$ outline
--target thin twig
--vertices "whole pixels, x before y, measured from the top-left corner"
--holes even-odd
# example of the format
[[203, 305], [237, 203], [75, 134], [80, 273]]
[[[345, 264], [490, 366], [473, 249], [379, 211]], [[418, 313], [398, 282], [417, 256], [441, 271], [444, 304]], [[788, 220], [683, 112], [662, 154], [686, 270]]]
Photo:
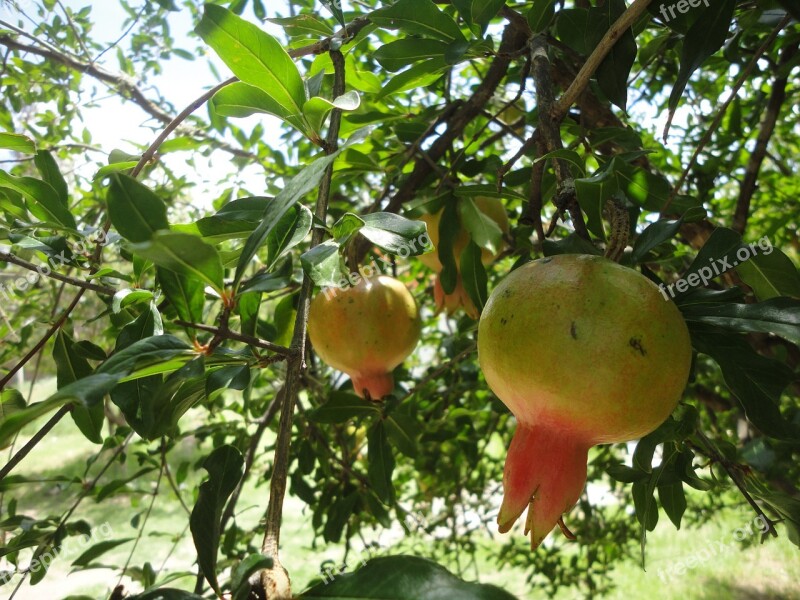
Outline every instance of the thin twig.
[[58, 422], [72, 410], [72, 405], [68, 404], [63, 406], [33, 435], [29, 441], [18, 450], [0, 470], [0, 482], [12, 471], [14, 467], [22, 461], [35, 447], [58, 423]]
[[[297, 399], [302, 372], [305, 366], [304, 353], [307, 337], [307, 323], [313, 283], [308, 275], [304, 274], [303, 283], [298, 297], [297, 310], [291, 346], [294, 355], [289, 359], [285, 383], [282, 394], [281, 411], [275, 450], [272, 476], [270, 482], [270, 495], [265, 520], [265, 533], [262, 545], [262, 553], [272, 557], [274, 562], [273, 568], [263, 571], [260, 580], [266, 598], [291, 598], [291, 588], [288, 575], [279, 560], [279, 547], [283, 505], [287, 484], [294, 411]], [[325, 223], [332, 184], [333, 164], [327, 167], [320, 184], [315, 209], [315, 217], [320, 223]], [[330, 54], [334, 68], [333, 97], [341, 95], [345, 89], [345, 69], [344, 58], [340, 50], [332, 50]], [[325, 150], [328, 155], [337, 150], [342, 111], [334, 109], [331, 114], [329, 129], [326, 138]], [[311, 240], [311, 248], [321, 244], [325, 231], [321, 228], [315, 228]]]
[[0, 262], [7, 262], [24, 268], [37, 273], [40, 275], [91, 291], [94, 291], [103, 294], [112, 296], [118, 291], [110, 287], [96, 284], [72, 277], [60, 274], [52, 270], [48, 273], [43, 273], [41, 265], [36, 265], [18, 257], [12, 254], [0, 251]]
[[261, 348], [286, 356], [293, 356], [293, 351], [289, 348], [255, 337], [239, 333], [229, 330], [203, 324], [193, 323], [179, 319], [171, 321], [180, 326], [198, 330], [208, 332], [225, 339], [229, 339], [237, 341], [253, 346]]

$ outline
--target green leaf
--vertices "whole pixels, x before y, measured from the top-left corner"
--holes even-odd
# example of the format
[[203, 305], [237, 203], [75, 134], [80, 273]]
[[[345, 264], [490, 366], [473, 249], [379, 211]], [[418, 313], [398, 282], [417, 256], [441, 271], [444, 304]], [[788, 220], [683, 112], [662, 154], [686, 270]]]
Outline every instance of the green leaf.
[[690, 331], [694, 348], [698, 351], [711, 357], [719, 364], [725, 383], [742, 406], [749, 421], [766, 435], [780, 439], [793, 440], [800, 434], [800, 428], [782, 415], [780, 409], [780, 400], [786, 387], [794, 380], [794, 373], [785, 365], [756, 353], [740, 335], [726, 333], [705, 325], [690, 323]]
[[451, 200], [445, 203], [439, 223], [439, 233], [438, 256], [442, 269], [439, 274], [440, 283], [445, 294], [449, 294], [453, 292], [457, 284], [459, 275], [458, 268], [454, 254], [454, 248], [455, 242], [461, 230], [461, 225], [456, 202]]
[[3, 415], [0, 419], [0, 448], [7, 447], [19, 431], [28, 424], [42, 416], [72, 401], [76, 401], [88, 406], [101, 402], [103, 396], [107, 393], [116, 385], [119, 378], [117, 374], [94, 374], [79, 380], [60, 389], [46, 400], [32, 404], [21, 410], [16, 411], [9, 415]]
[[443, 61], [448, 47], [447, 43], [431, 39], [405, 38], [390, 42], [380, 47], [374, 52], [373, 57], [385, 70], [396, 72], [414, 63], [438, 57]]
[[[74, 342], [70, 336], [61, 329], [54, 340], [53, 353], [53, 359], [56, 364], [57, 384], [59, 389], [67, 385], [91, 375], [93, 369], [86, 360], [76, 355], [73, 348]], [[77, 404], [71, 412], [72, 419], [86, 438], [93, 443], [99, 444], [103, 442], [102, 429], [105, 419], [105, 415], [102, 401], [88, 406]]]
[[181, 362], [185, 362], [196, 356], [189, 345], [178, 338], [170, 335], [155, 335], [134, 342], [117, 351], [97, 369], [97, 373], [114, 374], [123, 378], [133, 373], [154, 365], [160, 365], [177, 358], [181, 358]]
[[125, 538], [114, 540], [105, 540], [90, 547], [86, 550], [71, 563], [71, 567], [80, 567], [87, 568], [93, 561], [109, 551], [121, 545], [131, 541], [135, 538]]
[[215, 94], [211, 101], [216, 114], [226, 117], [242, 118], [257, 114], [269, 114], [284, 120], [302, 132], [305, 132], [305, 126], [299, 115], [290, 112], [272, 96], [256, 86], [241, 82], [235, 82], [224, 87]]
[[401, 452], [407, 456], [413, 458], [417, 456], [417, 443], [416, 439], [419, 426], [413, 416], [401, 410], [394, 410], [387, 415], [383, 423], [390, 442]]
[[333, 287], [338, 286], [342, 279], [347, 277], [347, 273], [344, 267], [339, 244], [334, 240], [327, 240], [302, 254], [300, 258], [303, 269], [316, 285], [322, 287]]
[[307, 207], [300, 205], [294, 205], [281, 217], [269, 233], [266, 239], [267, 258], [266, 263], [267, 270], [271, 270], [282, 256], [305, 239], [311, 229], [313, 221], [313, 215]]
[[238, 287], [245, 270], [258, 250], [264, 243], [288, 210], [303, 196], [318, 186], [326, 170], [330, 166], [340, 153], [352, 145], [363, 141], [372, 129], [365, 127], [355, 132], [336, 152], [317, 159], [308, 165], [289, 181], [283, 189], [267, 207], [259, 224], [247, 240], [238, 261], [233, 285], [234, 289]]
[[321, 132], [325, 119], [329, 112], [335, 108], [344, 111], [352, 111], [357, 109], [360, 104], [360, 97], [357, 91], [352, 90], [336, 98], [332, 102], [326, 99], [318, 96], [313, 97], [306, 101], [303, 106], [303, 113], [312, 131], [318, 134]]
[[603, 241], [605, 237], [603, 225], [602, 212], [606, 202], [618, 192], [618, 185], [611, 162], [608, 168], [605, 167], [590, 177], [575, 179], [575, 184], [577, 199], [582, 211], [587, 215], [587, 226], [588, 230]]
[[481, 211], [472, 198], [466, 197], [458, 200], [458, 212], [460, 220], [464, 228], [470, 235], [472, 241], [481, 248], [484, 248], [493, 253], [496, 253], [502, 245], [502, 231], [497, 223], [490, 217]]
[[677, 529], [680, 529], [681, 520], [687, 506], [685, 494], [682, 481], [678, 480], [670, 483], [658, 483], [657, 489], [660, 502], [668, 516]]
[[333, 28], [324, 20], [315, 14], [302, 13], [291, 17], [284, 17], [270, 18], [265, 20], [281, 26], [290, 37], [310, 36], [315, 38], [331, 36], [334, 32]]
[[133, 242], [145, 242], [151, 239], [156, 231], [169, 229], [169, 223], [167, 217], [167, 208], [164, 202], [146, 186], [129, 176], [119, 173], [114, 173], [111, 177], [111, 182], [108, 190], [107, 197], [109, 216], [116, 230], [126, 239]]
[[408, 219], [397, 214], [384, 212], [376, 212], [363, 216], [362, 219], [365, 225], [358, 232], [375, 245], [388, 253], [404, 257], [421, 255], [432, 249], [425, 222]]
[[214, 450], [203, 462], [203, 468], [209, 473], [209, 479], [200, 485], [198, 497], [190, 517], [190, 527], [197, 554], [198, 565], [206, 579], [217, 594], [222, 595], [216, 576], [217, 555], [221, 534], [221, 517], [225, 502], [241, 480], [244, 462], [242, 455], [234, 446], [224, 445]]
[[671, 220], [662, 219], [646, 227], [639, 236], [633, 246], [633, 250], [631, 256], [631, 262], [635, 264], [643, 262], [649, 252], [661, 244], [673, 238], [679, 230], [683, 219]]
[[456, 41], [466, 42], [465, 38], [457, 24], [450, 16], [443, 12], [430, 0], [399, 0], [390, 6], [374, 11], [370, 15], [370, 20], [378, 26], [388, 29], [399, 29], [406, 33], [419, 35], [440, 40], [449, 43]]
[[160, 287], [166, 298], [174, 309], [181, 320], [192, 322], [203, 322], [203, 311], [205, 300], [204, 287], [201, 281], [162, 267], [156, 267], [156, 278]]
[[333, 225], [331, 230], [332, 236], [339, 244], [345, 243], [350, 237], [361, 229], [365, 223], [363, 219], [356, 215], [350, 212], [346, 213]]
[[346, 27], [346, 24], [342, 10], [341, 4], [341, 0], [320, 0], [323, 5], [331, 12], [338, 22], [342, 27]]
[[533, 5], [527, 15], [527, 20], [533, 33], [542, 33], [550, 24], [555, 14], [554, 6], [556, 0], [534, 0]]
[[375, 558], [368, 561], [364, 566], [353, 573], [345, 573], [337, 576], [331, 581], [325, 581], [308, 590], [300, 596], [301, 600], [333, 599], [338, 600], [372, 599], [379, 600], [515, 600], [514, 596], [494, 586], [463, 581], [439, 565], [427, 559], [411, 556], [400, 555]]
[[58, 195], [61, 203], [66, 207], [69, 205], [69, 197], [67, 185], [54, 158], [50, 152], [41, 149], [34, 157], [34, 162], [43, 180], [47, 183], [51, 185]]
[[648, 483], [645, 481], [637, 481], [632, 484], [631, 488], [635, 512], [638, 521], [646, 531], [653, 531], [658, 523], [658, 510], [656, 502]]
[[246, 600], [250, 597], [251, 587], [249, 583], [249, 577], [262, 570], [272, 568], [273, 564], [273, 559], [262, 554], [251, 554], [246, 557], [238, 564], [231, 577], [231, 588], [233, 591], [233, 596], [232, 600]]
[[485, 31], [486, 26], [492, 18], [494, 18], [505, 3], [505, 0], [456, 0], [452, 3], [456, 6], [463, 20], [469, 25], [475, 24], [480, 26], [481, 31]]
[[[622, 32], [610, 51], [600, 64], [595, 74], [600, 88], [609, 100], [614, 104], [626, 111], [627, 102], [628, 78], [636, 56], [637, 48], [633, 34], [629, 28]], [[590, 30], [595, 38], [592, 45], [596, 46], [605, 33], [618, 18], [627, 8], [624, 0], [607, 0], [602, 6], [589, 9], [589, 16]]]
[[674, 112], [679, 103], [682, 94], [692, 74], [712, 55], [723, 46], [727, 37], [733, 17], [736, 0], [721, 0], [702, 12], [684, 36], [679, 71], [671, 91], [668, 104], [670, 112]]
[[435, 57], [416, 64], [393, 77], [381, 90], [375, 97], [375, 100], [381, 100], [392, 94], [406, 91], [412, 89], [425, 87], [435, 82], [450, 66], [444, 57]]
[[26, 135], [7, 132], [0, 132], [0, 148], [9, 150], [25, 154], [34, 154], [36, 151], [36, 146], [34, 141]]
[[126, 600], [205, 600], [203, 596], [196, 595], [182, 590], [170, 588], [156, 588], [135, 596], [131, 596]]
[[717, 227], [708, 238], [687, 270], [683, 275], [681, 279], [686, 280], [694, 274], [702, 275], [701, 270], [707, 273], [713, 269], [713, 276], [715, 277], [735, 267], [737, 263], [736, 253], [741, 247], [741, 236], [734, 230], [722, 227]]
[[463, 285], [468, 295], [480, 313], [488, 300], [488, 293], [487, 288], [488, 282], [485, 268], [482, 262], [482, 250], [474, 241], [470, 241], [462, 253], [460, 260], [460, 271]]
[[224, 287], [222, 262], [219, 254], [215, 248], [194, 235], [165, 231], [157, 231], [149, 241], [132, 245], [132, 249], [139, 255], [151, 261], [156, 265], [186, 276], [195, 278], [205, 282], [217, 291], [221, 296]]
[[271, 99], [270, 107], [280, 112], [279, 116], [299, 129], [304, 130], [302, 119], [302, 106], [306, 99], [304, 85], [296, 65], [280, 43], [267, 33], [221, 6], [206, 3], [204, 15], [196, 31], [205, 42], [209, 44], [237, 77], [243, 82], [258, 88]]
[[757, 298], [762, 301], [779, 296], [791, 296], [800, 299], [800, 275], [797, 268], [789, 257], [779, 249], [770, 246], [767, 253], [763, 247], [758, 247], [763, 251], [737, 266], [736, 270], [743, 281], [752, 288]]
[[0, 169], [0, 188], [13, 190], [26, 198], [28, 207], [31, 213], [41, 220], [48, 223], [59, 224], [74, 230], [76, 226], [74, 218], [67, 207], [62, 201], [58, 193], [49, 183], [30, 177], [15, 177]]
[[26, 405], [26, 402], [22, 394], [17, 390], [9, 388], [0, 391], [0, 423], [15, 413], [25, 409]]
[[782, 337], [796, 344], [800, 344], [800, 300], [781, 297], [777, 297], [770, 300], [754, 304], [718, 303], [705, 303], [681, 306], [682, 314], [687, 321], [703, 323], [723, 329], [739, 332], [749, 332], [772, 333]]
[[368, 446], [368, 476], [372, 490], [384, 504], [390, 504], [394, 498], [394, 488], [392, 482], [392, 474], [395, 466], [395, 462], [391, 448], [388, 442], [386, 429], [382, 421], [378, 420], [369, 429], [367, 434]]
[[308, 413], [308, 418], [312, 421], [320, 423], [343, 423], [354, 418], [376, 417], [380, 415], [380, 408], [376, 403], [365, 400], [354, 394], [345, 392], [335, 391], [330, 393], [329, 399], [326, 403]]

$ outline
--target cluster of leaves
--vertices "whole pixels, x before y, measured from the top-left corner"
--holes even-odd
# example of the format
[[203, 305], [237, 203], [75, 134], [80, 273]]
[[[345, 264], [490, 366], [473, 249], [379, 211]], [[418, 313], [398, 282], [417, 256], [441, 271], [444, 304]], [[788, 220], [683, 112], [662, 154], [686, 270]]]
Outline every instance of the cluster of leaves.
[[[38, 276], [32, 285], [10, 285], [1, 327], [0, 363], [13, 370], [56, 321], [41, 351], [43, 372], [56, 375], [58, 391], [30, 406], [8, 376], [2, 380], [0, 445], [9, 446], [23, 427], [65, 407], [84, 436], [100, 447], [83, 476], [60, 481], [76, 500], [60, 514], [40, 516], [19, 503], [36, 483], [21, 475], [6, 475], [1, 483], [2, 529], [11, 535], [1, 554], [16, 568], [58, 549], [66, 538], [90, 532], [90, 522], [73, 514], [86, 497], [104, 503], [134, 495], [155, 480], [154, 503], [165, 480], [180, 499], [180, 484], [202, 478], [186, 511], [200, 572], [214, 592], [247, 598], [250, 576], [272, 563], [260, 553], [260, 526], [237, 517], [236, 504], [244, 481], [279, 468], [260, 452], [264, 431], [273, 431], [305, 277], [319, 286], [340, 285], [361, 247], [414, 288], [427, 321], [418, 354], [396, 372], [397, 394], [380, 405], [359, 400], [348, 384], [311, 356], [303, 376], [290, 453], [289, 492], [308, 504], [319, 542], [344, 545], [376, 528], [409, 527], [409, 516], [425, 515], [406, 544], [412, 552], [450, 563], [456, 550], [527, 569], [536, 584], [602, 590], [614, 562], [634, 553], [663, 512], [678, 528], [691, 514], [687, 485], [722, 505], [731, 478], [800, 544], [797, 455], [800, 438], [796, 393], [800, 315], [796, 211], [792, 179], [798, 141], [788, 122], [775, 126], [773, 166], [763, 165], [745, 238], [771, 242], [749, 247], [729, 224], [740, 204], [738, 178], [748, 167], [765, 85], [774, 73], [758, 65], [696, 162], [692, 155], [714, 114], [699, 118], [729, 86], [728, 69], [744, 67], [785, 11], [769, 3], [721, 2], [662, 23], [655, 8], [626, 31], [596, 72], [576, 111], [561, 124], [562, 149], [511, 158], [542, 119], [528, 77], [527, 37], [514, 48], [514, 35], [548, 35], [554, 85], [565, 88], [626, 6], [620, 1], [562, 7], [549, 0], [527, 3], [409, 0], [345, 11], [334, 2], [292, 2], [290, 15], [268, 19], [284, 33], [280, 40], [243, 16], [248, 8], [263, 21], [268, 8], [260, 0], [184, 6], [197, 24], [194, 50], [177, 47], [169, 31], [172, 0], [145, 3], [139, 12], [122, 2], [135, 33], [114, 47], [120, 73], [147, 80], [172, 56], [190, 61], [209, 46], [237, 78], [208, 101], [208, 118], [190, 117], [138, 179], [141, 149], [114, 150], [90, 175], [61, 175], [92, 142], [91, 131], [76, 127], [89, 68], [110, 50], [92, 36], [92, 10], [72, 11], [47, 0], [40, 5], [32, 42], [39, 55], [15, 47], [18, 26], [0, 31], [5, 54], [0, 144], [20, 164], [0, 173], [0, 238], [13, 256], [38, 266], [56, 256], [71, 283], [98, 285], [69, 306], [70, 283]], [[443, 288], [452, 290], [459, 270], [478, 308], [498, 277], [535, 256], [572, 252], [599, 253], [610, 235], [603, 211], [610, 201], [628, 211], [632, 244], [621, 261], [661, 283], [696, 277], [709, 265], [721, 265], [708, 288], [679, 289], [673, 298], [688, 322], [696, 355], [692, 379], [679, 412], [638, 444], [631, 458], [622, 447], [602, 448], [593, 456], [589, 479], [604, 481], [621, 506], [594, 508], [584, 499], [568, 518], [582, 545], [558, 541], [531, 556], [518, 538], [483, 547], [514, 422], [480, 377], [474, 350], [475, 323], [466, 317], [441, 322], [429, 309], [430, 274], [413, 258], [425, 229], [418, 214], [443, 210], [439, 233]], [[467, 585], [426, 560], [378, 558], [356, 573], [310, 589], [303, 597], [340, 597], [388, 587], [387, 574], [398, 579], [397, 597], [418, 598], [437, 585], [447, 597], [506, 598], [501, 590]], [[228, 151], [236, 168], [268, 164], [267, 184], [254, 190], [231, 175], [206, 194], [211, 212], [190, 205], [195, 183], [176, 173], [168, 157], [177, 152], [218, 157]], [[528, 216], [532, 195], [553, 199], [563, 184], [550, 169], [536, 170], [559, 160], [566, 165], [589, 236], [582, 237], [547, 204], [540, 216], [556, 224], [547, 239], [536, 237]], [[613, 108], [673, 111], [688, 106], [676, 151], [662, 146], [646, 126], [621, 119]], [[177, 110], [161, 97], [148, 98], [127, 77], [98, 79], [162, 122]], [[141, 583], [147, 597], [200, 597], [160, 588], [187, 572], [162, 576], [148, 563], [117, 567]], [[784, 78], [797, 66], [798, 31], [786, 28], [763, 56]], [[475, 207], [474, 196], [501, 197], [514, 224], [507, 237]], [[89, 569], [117, 546], [141, 539], [149, 510], [136, 516], [137, 538], [99, 542], [72, 564]], [[332, 171], [333, 184], [326, 222], [319, 221], [307, 204]], [[205, 456], [171, 469], [182, 440], [196, 438]], [[261, 121], [247, 130], [238, 118], [264, 114], [285, 124], [276, 143]], [[335, 67], [328, 49], [342, 53], [347, 90], [333, 98]], [[487, 271], [480, 261], [481, 249], [508, 248], [507, 257]], [[332, 113], [341, 114], [341, 143], [331, 146], [324, 135]], [[452, 245], [460, 226], [472, 241], [457, 266]], [[131, 455], [138, 465], [117, 478], [104, 477], [108, 468], [127, 464]], [[688, 162], [688, 194], [672, 189]], [[312, 248], [309, 239], [312, 228], [324, 229], [328, 239]], [[509, 9], [530, 27], [525, 33], [505, 11]], [[46, 576], [44, 568], [28, 572], [32, 584]], [[633, 503], [636, 523], [619, 507]], [[461, 108], [476, 109], [459, 122]]]

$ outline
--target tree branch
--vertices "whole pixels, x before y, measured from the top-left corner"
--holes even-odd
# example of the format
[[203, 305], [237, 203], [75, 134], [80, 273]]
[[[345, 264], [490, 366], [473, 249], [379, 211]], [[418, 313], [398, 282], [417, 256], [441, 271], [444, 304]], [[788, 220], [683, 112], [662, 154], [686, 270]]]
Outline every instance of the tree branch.
[[[300, 380], [305, 364], [304, 352], [307, 338], [307, 322], [314, 282], [305, 273], [299, 294], [294, 330], [290, 348], [295, 353], [288, 361], [285, 385], [282, 392], [281, 411], [275, 450], [273, 471], [270, 483], [270, 495], [265, 520], [265, 532], [261, 552], [273, 558], [274, 566], [262, 572], [260, 581], [265, 597], [269, 599], [288, 599], [292, 597], [289, 577], [279, 558], [279, 546], [283, 504], [287, 485], [294, 411], [300, 386]], [[315, 217], [319, 223], [325, 223], [332, 182], [333, 164], [327, 167], [321, 182], [315, 208]], [[344, 58], [340, 50], [331, 50], [330, 54], [334, 68], [333, 96], [337, 97], [345, 92], [345, 71]], [[331, 114], [329, 131], [326, 137], [325, 152], [329, 155], [337, 150], [342, 111], [334, 109]], [[311, 248], [321, 244], [325, 231], [321, 228], [315, 228], [312, 235]]]
[[569, 109], [577, 100], [602, 62], [624, 32], [634, 24], [646, 10], [652, 0], [635, 0], [611, 26], [583, 65], [572, 83], [553, 107], [552, 114], [554, 120], [561, 121], [567, 113]]
[[268, 350], [287, 357], [295, 355], [293, 350], [256, 337], [238, 333], [225, 328], [219, 328], [208, 325], [188, 322], [180, 319], [177, 319], [171, 322], [180, 326], [207, 332], [211, 333], [223, 339], [228, 339], [238, 341], [256, 347]]
[[47, 277], [56, 280], [81, 288], [99, 293], [113, 296], [118, 291], [113, 288], [96, 284], [72, 277], [64, 275], [51, 271], [47, 274], [43, 273], [41, 265], [38, 266], [12, 254], [4, 252], [0, 252], [0, 262], [4, 262], [11, 263], [37, 273], [41, 276]]
[[[745, 176], [741, 184], [732, 224], [733, 229], [743, 235], [747, 223], [752, 197], [755, 191], [760, 169], [766, 155], [768, 146], [778, 120], [782, 106], [785, 100], [788, 74], [777, 77], [773, 83], [771, 93], [760, 125], [755, 147], [749, 158], [745, 171]], [[798, 50], [798, 41], [784, 48], [779, 59], [778, 72], [795, 56]]]

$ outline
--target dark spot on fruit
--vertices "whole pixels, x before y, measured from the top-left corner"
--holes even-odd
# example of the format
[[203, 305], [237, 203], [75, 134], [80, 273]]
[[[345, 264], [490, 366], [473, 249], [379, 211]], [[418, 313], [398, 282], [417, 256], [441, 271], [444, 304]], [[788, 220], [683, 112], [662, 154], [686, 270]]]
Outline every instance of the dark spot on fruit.
[[542, 264], [546, 264], [552, 261], [553, 259], [552, 257], [548, 257], [540, 260], [541, 265]]
[[502, 317], [500, 321], [501, 323], [501, 325], [505, 325], [509, 322], [508, 321], [505, 317]]
[[506, 298], [511, 297], [512, 293], [511, 293], [510, 289], [504, 289], [502, 296]]
[[352, 304], [353, 303], [356, 301], [352, 298], [349, 298], [348, 301], [348, 303]]
[[646, 356], [647, 353], [641, 342], [641, 338], [637, 337], [632, 337], [629, 341], [629, 345], [643, 356]]
[[577, 340], [578, 338], [577, 334], [577, 330], [575, 321], [572, 321], [571, 325], [570, 332], [572, 338]]

